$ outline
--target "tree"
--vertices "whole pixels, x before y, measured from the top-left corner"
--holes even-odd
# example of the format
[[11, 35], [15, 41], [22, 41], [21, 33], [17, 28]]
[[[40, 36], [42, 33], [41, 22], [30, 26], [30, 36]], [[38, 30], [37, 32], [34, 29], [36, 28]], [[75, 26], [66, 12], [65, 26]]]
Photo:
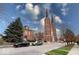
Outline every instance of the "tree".
[[67, 28], [63, 34], [66, 42], [67, 42], [67, 44], [71, 42], [71, 43], [74, 42], [75, 42], [75, 34], [74, 34], [72, 30], [71, 32], [71, 30]]
[[76, 42], [79, 46], [79, 33], [76, 37], [75, 43]]
[[8, 42], [16, 43], [17, 42], [21, 42], [22, 40], [23, 30], [23, 26], [21, 22], [20, 18], [17, 18], [16, 20], [11, 23], [10, 24], [6, 30], [4, 32], [5, 36], [3, 36], [3, 39], [7, 41]]

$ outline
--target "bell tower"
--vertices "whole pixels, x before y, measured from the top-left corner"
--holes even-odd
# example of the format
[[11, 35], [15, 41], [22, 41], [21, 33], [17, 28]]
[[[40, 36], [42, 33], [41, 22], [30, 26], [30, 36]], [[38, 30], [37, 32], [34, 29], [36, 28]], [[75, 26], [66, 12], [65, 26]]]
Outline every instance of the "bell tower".
[[55, 26], [53, 16], [51, 22], [52, 23], [51, 27], [52, 33], [52, 37], [53, 41], [57, 42], [57, 38], [56, 27]]
[[51, 29], [51, 21], [48, 14], [48, 9], [46, 9], [45, 13], [45, 17], [44, 24], [45, 22], [44, 29], [44, 41], [48, 42], [52, 42]]

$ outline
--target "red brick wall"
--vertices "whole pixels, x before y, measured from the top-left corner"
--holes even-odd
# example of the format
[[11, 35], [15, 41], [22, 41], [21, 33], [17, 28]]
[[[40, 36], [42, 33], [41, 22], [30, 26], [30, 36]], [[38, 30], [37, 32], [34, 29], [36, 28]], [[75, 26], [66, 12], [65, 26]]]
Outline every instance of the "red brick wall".
[[26, 29], [25, 31], [24, 29], [23, 37], [27, 39], [28, 40], [34, 40], [33, 33], [31, 30]]

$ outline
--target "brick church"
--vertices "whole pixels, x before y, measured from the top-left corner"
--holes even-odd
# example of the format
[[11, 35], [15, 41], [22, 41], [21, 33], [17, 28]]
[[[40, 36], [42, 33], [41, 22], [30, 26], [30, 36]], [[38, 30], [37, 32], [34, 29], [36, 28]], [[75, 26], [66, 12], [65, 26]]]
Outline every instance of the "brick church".
[[[44, 33], [43, 31], [41, 40], [48, 42], [54, 42], [52, 41], [56, 42], [57, 40], [56, 30], [53, 20], [53, 19], [54, 18], [50, 19], [48, 10], [46, 9], [45, 13], [44, 26]], [[30, 27], [25, 26], [25, 28], [23, 34], [23, 38], [27, 38], [24, 40], [28, 39], [26, 40], [33, 40], [37, 38], [35, 34], [34, 32], [36, 32], [31, 29], [28, 28]], [[37, 33], [37, 34], [39, 37], [39, 33]], [[39, 39], [41, 37], [38, 38]]]
[[53, 17], [51, 20], [48, 13], [48, 10], [46, 9], [45, 17], [44, 24], [45, 22], [44, 29], [44, 40], [47, 41], [52, 42], [53, 41], [57, 41], [56, 29], [53, 21]]

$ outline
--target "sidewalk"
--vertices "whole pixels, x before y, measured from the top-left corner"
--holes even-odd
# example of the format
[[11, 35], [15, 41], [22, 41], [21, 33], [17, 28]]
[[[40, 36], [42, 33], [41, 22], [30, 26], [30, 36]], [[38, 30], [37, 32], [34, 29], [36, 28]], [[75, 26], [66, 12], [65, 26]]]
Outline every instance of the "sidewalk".
[[79, 47], [76, 43], [73, 48], [71, 50], [68, 55], [79, 55]]
[[0, 48], [6, 48], [13, 47], [13, 45], [0, 45]]

